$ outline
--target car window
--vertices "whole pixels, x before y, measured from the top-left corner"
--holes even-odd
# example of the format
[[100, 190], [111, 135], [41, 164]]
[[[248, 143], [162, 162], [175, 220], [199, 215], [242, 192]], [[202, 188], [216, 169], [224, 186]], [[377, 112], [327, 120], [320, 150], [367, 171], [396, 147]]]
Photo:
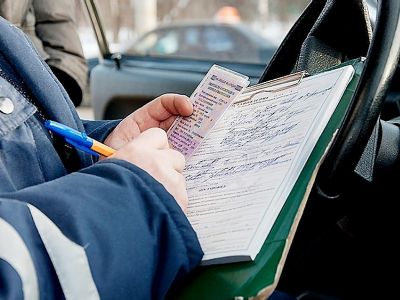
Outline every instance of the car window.
[[168, 31], [163, 34], [158, 36], [158, 38], [155, 44], [150, 50], [150, 54], [163, 55], [171, 55], [177, 52], [179, 48], [179, 41], [178, 32], [174, 31]]
[[200, 38], [201, 34], [201, 28], [197, 27], [193, 27], [187, 26], [189, 27], [184, 28], [183, 33], [183, 43], [188, 47], [197, 47], [201, 42]]
[[230, 35], [225, 29], [216, 27], [205, 27], [204, 32], [204, 38], [205, 46], [207, 47], [207, 51], [214, 52], [221, 52], [234, 51], [234, 35], [232, 34]]
[[224, 61], [256, 63], [265, 63], [273, 53], [295, 21], [307, 5], [309, 0], [206, 0], [199, 1], [189, 0], [117, 0], [113, 1], [103, 0], [97, 0], [98, 8], [103, 21], [108, 42], [111, 50], [133, 55], [159, 56], [220, 61]]
[[138, 54], [147, 55], [150, 53], [150, 49], [154, 48], [158, 40], [158, 36], [156, 32], [152, 32], [148, 34], [147, 34], [131, 47], [126, 51], [132, 54]]
[[199, 26], [187, 26], [179, 28], [181, 39], [179, 45], [179, 49], [177, 53], [175, 53], [175, 57], [194, 59], [199, 59], [206, 58], [205, 52], [208, 52], [204, 49], [202, 33], [203, 28]]

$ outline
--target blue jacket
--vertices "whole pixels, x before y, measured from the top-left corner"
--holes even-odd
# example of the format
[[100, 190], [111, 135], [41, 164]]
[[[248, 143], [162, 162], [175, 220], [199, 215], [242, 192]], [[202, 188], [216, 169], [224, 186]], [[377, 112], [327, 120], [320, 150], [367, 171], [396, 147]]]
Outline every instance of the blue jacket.
[[[196, 235], [181, 210], [172, 197], [161, 185], [144, 171], [129, 163], [110, 159], [95, 164], [90, 155], [81, 152], [77, 153], [78, 171], [70, 173], [57, 152], [50, 135], [43, 127], [41, 115], [87, 133], [94, 138], [103, 140], [115, 126], [116, 122], [95, 121], [82, 123], [66, 93], [22, 33], [16, 28], [0, 18], [0, 299], [52, 299], [56, 298], [83, 299], [159, 299], [164, 297], [171, 284], [184, 276], [199, 263], [202, 254]], [[12, 114], [1, 113], [3, 98], [10, 98], [14, 105]]]

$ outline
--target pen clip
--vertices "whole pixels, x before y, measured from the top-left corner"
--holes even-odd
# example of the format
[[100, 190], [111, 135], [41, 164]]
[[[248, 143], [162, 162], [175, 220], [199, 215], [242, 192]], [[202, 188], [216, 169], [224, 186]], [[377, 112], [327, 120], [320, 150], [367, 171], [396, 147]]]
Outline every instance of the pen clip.
[[97, 157], [99, 156], [99, 154], [88, 148], [75, 142], [68, 138], [65, 139], [66, 142], [74, 147]]

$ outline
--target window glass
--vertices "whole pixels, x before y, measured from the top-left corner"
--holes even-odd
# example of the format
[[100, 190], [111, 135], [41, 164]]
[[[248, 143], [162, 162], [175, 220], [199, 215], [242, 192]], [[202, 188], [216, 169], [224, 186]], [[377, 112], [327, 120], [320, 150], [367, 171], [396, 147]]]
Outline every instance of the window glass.
[[99, 57], [100, 53], [96, 37], [85, 6], [81, 0], [75, 0], [75, 16], [76, 24], [78, 28], [78, 32], [81, 42], [83, 50], [85, 56], [88, 60], [93, 59], [93, 60]]
[[153, 53], [157, 55], [171, 55], [177, 52], [179, 48], [178, 33], [177, 31], [167, 31], [162, 35], [160, 36], [155, 45], [152, 49], [151, 53]]
[[159, 38], [157, 34], [153, 32], [150, 33], [146, 35], [131, 47], [127, 49], [127, 52], [131, 54], [138, 54], [147, 55], [150, 53], [150, 49], [154, 48]]
[[184, 38], [183, 40], [185, 45], [186, 45], [189, 47], [195, 47], [201, 43], [200, 38], [200, 28], [192, 27], [186, 27], [184, 31]]
[[207, 51], [214, 52], [233, 51], [234, 49], [234, 44], [232, 40], [234, 37], [233, 35], [229, 35], [229, 32], [221, 28], [215, 27], [205, 27], [204, 34], [204, 38], [205, 46], [207, 47]]
[[96, 0], [104, 23], [106, 35], [111, 50], [136, 55], [162, 56], [194, 59], [223, 60], [235, 62], [266, 63], [271, 57], [283, 38], [309, 2], [308, 0], [182, 0]]

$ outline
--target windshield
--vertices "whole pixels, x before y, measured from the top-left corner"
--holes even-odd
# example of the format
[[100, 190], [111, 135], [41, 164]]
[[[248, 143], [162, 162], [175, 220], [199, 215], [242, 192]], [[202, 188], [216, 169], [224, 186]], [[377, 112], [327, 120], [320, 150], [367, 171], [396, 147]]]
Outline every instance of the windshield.
[[138, 56], [163, 57], [251, 63], [260, 63], [265, 64], [271, 57], [287, 32], [307, 5], [309, 0], [206, 0], [199, 1], [189, 0], [120, 0], [113, 1], [99, 0], [97, 1], [104, 25], [107, 38], [111, 51]]

